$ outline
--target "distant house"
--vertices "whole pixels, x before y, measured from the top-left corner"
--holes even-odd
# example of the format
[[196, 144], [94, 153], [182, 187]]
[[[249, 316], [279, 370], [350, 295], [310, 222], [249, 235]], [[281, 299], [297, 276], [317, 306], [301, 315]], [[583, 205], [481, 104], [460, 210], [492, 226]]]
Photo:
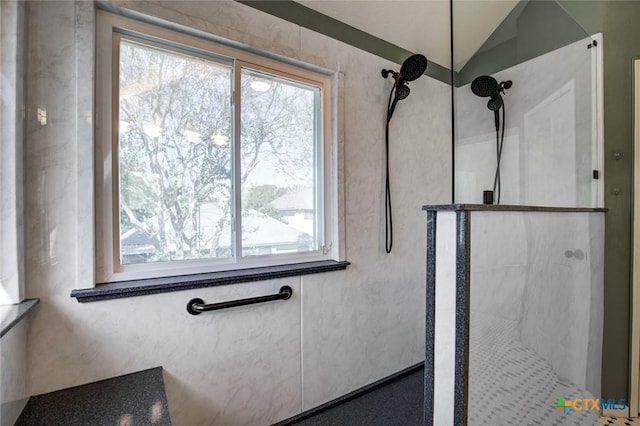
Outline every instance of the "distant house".
[[[311, 235], [301, 231], [295, 227], [255, 210], [247, 210], [242, 218], [243, 238], [242, 244], [243, 246], [243, 254], [248, 255], [274, 254], [278, 253], [307, 251], [311, 249], [311, 244], [312, 240]], [[221, 246], [230, 247], [230, 228], [227, 226], [222, 235], [220, 242]]]
[[293, 190], [277, 198], [270, 203], [270, 206], [278, 211], [282, 216], [284, 221], [292, 227], [310, 236], [315, 235], [316, 222], [315, 219], [314, 192], [312, 187], [302, 187]]
[[[257, 255], [307, 251], [313, 248], [313, 240], [311, 236], [314, 225], [310, 225], [311, 233], [304, 232], [303, 228], [308, 226], [297, 227], [254, 210], [246, 210], [242, 216], [243, 255]], [[156, 249], [149, 236], [143, 230], [131, 229], [121, 236], [121, 253], [123, 264], [147, 262], [155, 256]], [[223, 213], [221, 209], [214, 203], [208, 203], [201, 206], [198, 218], [198, 234], [203, 245], [197, 249], [201, 255], [208, 256], [211, 246], [211, 242]], [[230, 223], [227, 221], [222, 229], [214, 257], [231, 255], [231, 241], [232, 235]], [[169, 251], [175, 251], [175, 247], [169, 246]]]
[[122, 263], [126, 264], [146, 262], [155, 252], [155, 248], [149, 236], [143, 231], [136, 229], [131, 229], [123, 234], [121, 237], [121, 245], [120, 249], [121, 253]]

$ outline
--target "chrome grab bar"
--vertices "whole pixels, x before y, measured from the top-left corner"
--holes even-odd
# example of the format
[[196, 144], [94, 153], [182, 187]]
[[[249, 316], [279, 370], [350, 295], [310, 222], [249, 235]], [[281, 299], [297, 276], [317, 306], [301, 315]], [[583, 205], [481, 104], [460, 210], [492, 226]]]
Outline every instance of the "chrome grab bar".
[[282, 286], [277, 294], [268, 295], [244, 299], [216, 303], [210, 304], [206, 304], [202, 299], [198, 298], [191, 299], [187, 304], [186, 311], [192, 315], [198, 315], [204, 312], [242, 306], [247, 305], [278, 300], [287, 300], [292, 297], [293, 291], [290, 286]]

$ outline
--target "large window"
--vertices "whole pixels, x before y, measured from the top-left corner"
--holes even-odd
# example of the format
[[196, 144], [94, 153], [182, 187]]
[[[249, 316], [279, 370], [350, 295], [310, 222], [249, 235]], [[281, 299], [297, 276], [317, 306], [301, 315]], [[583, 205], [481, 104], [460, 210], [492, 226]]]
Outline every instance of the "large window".
[[325, 205], [328, 156], [328, 129], [330, 80], [328, 76], [209, 41], [100, 12], [98, 17], [96, 193], [97, 233], [97, 280], [103, 282], [319, 260], [327, 258], [328, 222]]

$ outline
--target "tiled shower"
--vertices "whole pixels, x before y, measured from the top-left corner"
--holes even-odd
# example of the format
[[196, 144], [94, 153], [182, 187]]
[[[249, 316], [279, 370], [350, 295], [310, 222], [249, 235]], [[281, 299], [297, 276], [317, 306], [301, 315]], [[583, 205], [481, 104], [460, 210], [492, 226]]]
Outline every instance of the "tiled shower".
[[[604, 272], [604, 221], [602, 171], [602, 37], [586, 33], [556, 2], [523, 2], [517, 5], [488, 39], [455, 75], [454, 205], [427, 206], [427, 340], [425, 386], [426, 423], [435, 425], [596, 424], [600, 410], [566, 406], [565, 401], [601, 399]], [[496, 81], [511, 82], [499, 95], [502, 105], [497, 110], [471, 90], [472, 82], [481, 75], [491, 75]], [[486, 191], [496, 190], [495, 180], [500, 182], [500, 205], [483, 204]], [[456, 32], [454, 7], [454, 40]]]
[[[426, 379], [427, 399], [432, 398], [433, 424], [513, 424], [513, 415], [535, 422], [594, 420], [594, 412], [566, 418], [549, 400], [599, 397], [602, 325], [602, 243], [603, 239], [602, 182], [593, 172], [602, 173], [598, 81], [603, 40], [573, 29], [561, 45], [501, 68], [480, 59], [454, 81], [456, 141], [452, 147], [451, 85], [428, 76], [411, 83], [412, 96], [402, 104], [392, 127], [394, 204], [396, 243], [392, 256], [383, 254], [383, 122], [387, 90], [378, 72], [397, 66], [370, 53], [235, 2], [74, 2], [24, 4], [29, 43], [23, 61], [29, 91], [24, 96], [26, 115], [24, 201], [25, 270], [26, 296], [42, 299], [31, 318], [3, 339], [3, 351], [11, 350], [25, 390], [17, 397], [22, 405], [26, 397], [162, 365], [173, 424], [270, 424], [313, 408], [424, 360], [425, 314], [433, 314], [436, 335], [427, 333], [427, 361], [436, 367]], [[135, 17], [146, 16], [169, 27], [192, 28], [332, 70], [336, 91], [336, 142], [341, 248], [352, 265], [345, 271], [79, 305], [69, 294], [73, 289], [93, 287], [93, 192], [94, 22], [96, 6]], [[504, 207], [479, 206], [483, 191], [491, 188], [495, 158], [493, 116], [467, 86], [476, 75], [486, 73], [515, 83], [504, 97], [508, 110], [502, 173]], [[192, 317], [185, 312], [186, 301], [198, 296], [210, 301], [244, 298], [278, 290], [284, 284], [292, 286], [295, 295], [287, 303]], [[432, 232], [434, 261], [425, 268], [425, 231]], [[431, 289], [446, 288], [425, 296], [425, 276], [433, 273]], [[35, 120], [38, 110], [48, 111], [48, 123]], [[419, 208], [432, 204], [428, 224]], [[454, 180], [456, 206], [447, 205]], [[480, 51], [488, 55], [495, 44]], [[451, 170], [452, 149], [457, 160]]]

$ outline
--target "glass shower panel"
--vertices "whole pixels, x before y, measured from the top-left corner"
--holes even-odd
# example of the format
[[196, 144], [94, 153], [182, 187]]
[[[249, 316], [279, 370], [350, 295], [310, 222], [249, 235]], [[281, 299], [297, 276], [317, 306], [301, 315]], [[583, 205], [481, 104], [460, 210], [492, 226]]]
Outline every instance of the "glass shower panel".
[[518, 424], [555, 425], [592, 425], [597, 423], [599, 411], [587, 407], [565, 410], [565, 401], [592, 401], [601, 397], [600, 387], [602, 330], [604, 214], [579, 212], [540, 212], [491, 211], [472, 213], [471, 224], [468, 377], [468, 426], [490, 425], [509, 426]]
[[508, 205], [532, 205], [566, 207], [597, 207], [599, 198], [598, 174], [599, 152], [597, 140], [596, 64], [598, 47], [594, 48], [594, 40], [554, 1], [454, 1], [453, 18], [454, 23], [455, 161], [454, 169], [455, 188], [454, 199], [456, 203], [483, 203], [485, 191], [493, 191], [493, 202]]

